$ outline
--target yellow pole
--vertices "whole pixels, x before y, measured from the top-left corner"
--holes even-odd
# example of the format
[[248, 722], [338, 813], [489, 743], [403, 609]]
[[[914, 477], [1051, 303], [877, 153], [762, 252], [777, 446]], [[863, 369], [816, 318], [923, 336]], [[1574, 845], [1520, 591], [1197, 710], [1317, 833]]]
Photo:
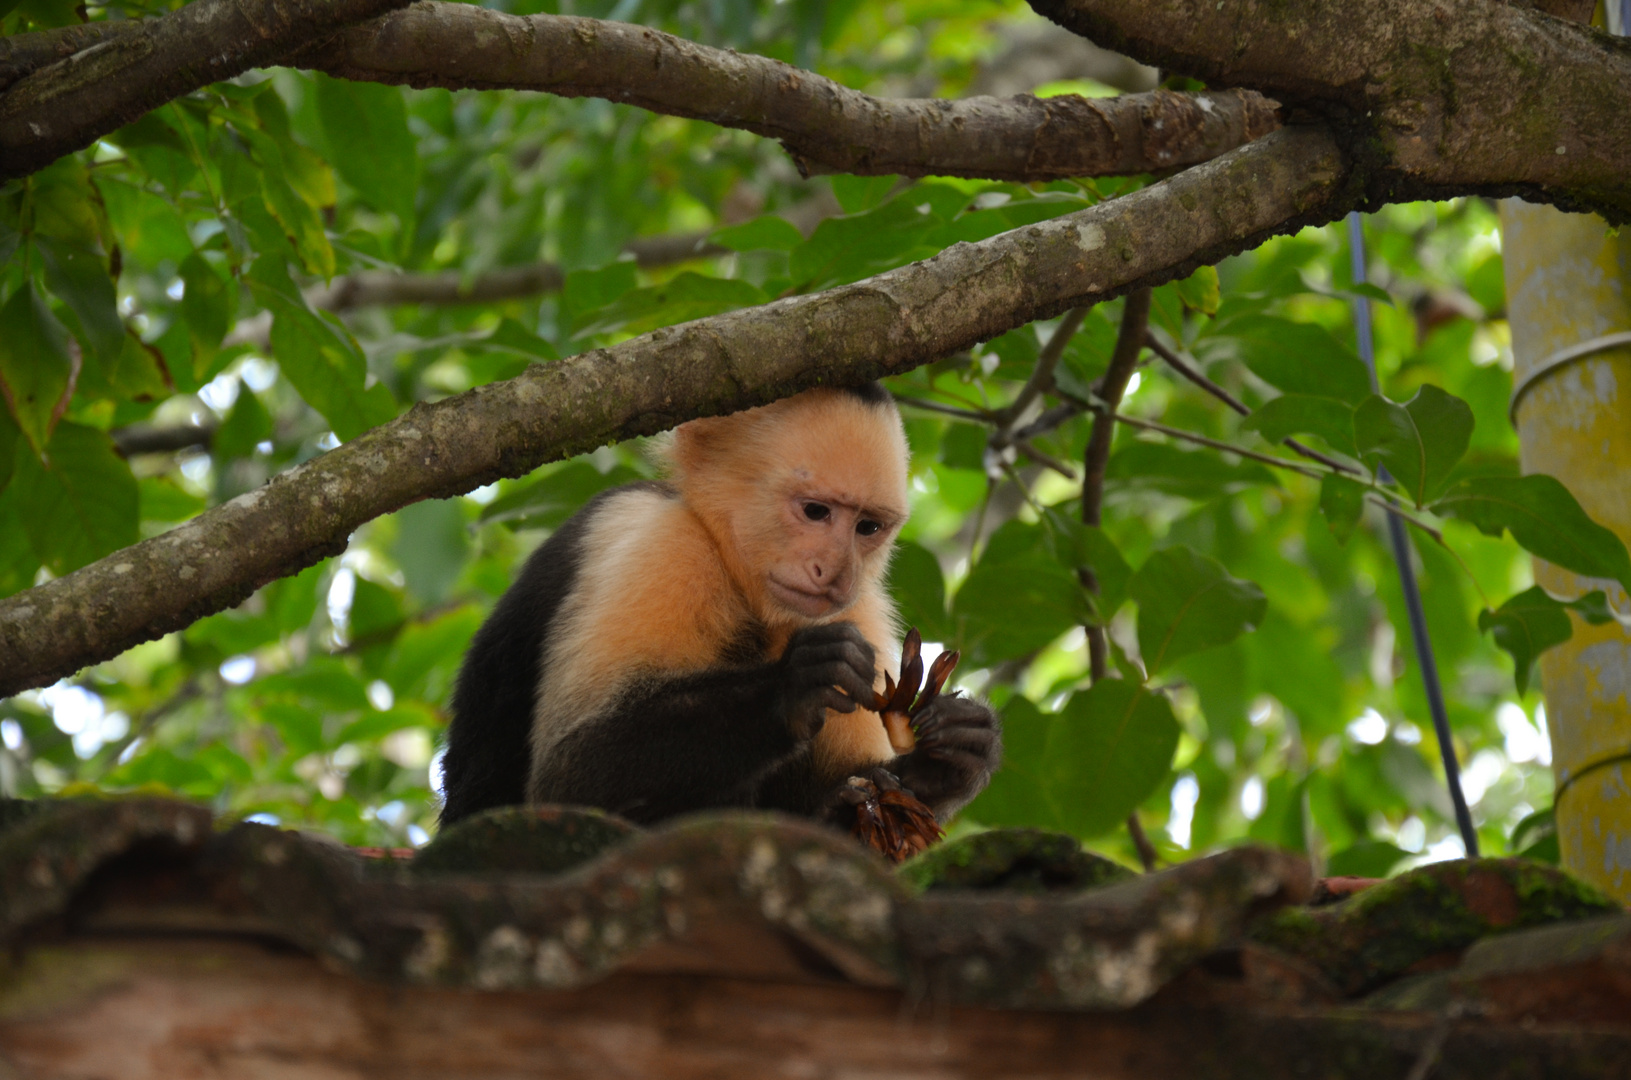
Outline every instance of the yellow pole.
[[[1614, 237], [1602, 219], [1508, 199], [1501, 208], [1505, 278], [1514, 357], [1514, 421], [1520, 438], [1522, 471], [1548, 473], [1562, 480], [1592, 517], [1631, 543], [1631, 229]], [[1553, 749], [1557, 826], [1564, 867], [1622, 900], [1631, 903], [1631, 633], [1616, 623], [1593, 627], [1573, 615], [1572, 640], [1543, 654], [1540, 664]], [[1611, 581], [1583, 578], [1535, 559], [1535, 580], [1555, 595], [1574, 598], [1594, 588], [1604, 588], [1617, 612], [1631, 611], [1625, 590]]]

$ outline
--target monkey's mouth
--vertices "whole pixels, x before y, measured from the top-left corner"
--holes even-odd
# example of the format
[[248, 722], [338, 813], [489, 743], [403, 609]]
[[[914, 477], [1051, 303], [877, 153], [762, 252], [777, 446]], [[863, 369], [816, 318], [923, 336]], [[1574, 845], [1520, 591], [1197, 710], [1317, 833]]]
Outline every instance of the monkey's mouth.
[[768, 576], [767, 581], [771, 594], [778, 604], [807, 618], [819, 618], [842, 606], [842, 602], [828, 592], [812, 592], [792, 586]]

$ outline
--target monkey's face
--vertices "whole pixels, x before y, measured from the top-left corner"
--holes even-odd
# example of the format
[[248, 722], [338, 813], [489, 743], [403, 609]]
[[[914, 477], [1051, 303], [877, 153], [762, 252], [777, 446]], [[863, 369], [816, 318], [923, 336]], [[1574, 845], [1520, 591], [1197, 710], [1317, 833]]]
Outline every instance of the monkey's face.
[[900, 522], [899, 515], [882, 507], [859, 505], [809, 482], [809, 478], [779, 499], [774, 530], [778, 536], [764, 565], [764, 585], [769, 601], [798, 619], [817, 620], [846, 610], [857, 597], [861, 583], [878, 577]]
[[688, 422], [675, 431], [671, 454], [674, 478], [688, 503], [719, 541], [721, 554], [752, 609], [769, 624], [806, 624], [839, 615], [882, 577], [894, 537], [907, 517], [907, 448], [899, 416], [892, 405], [869, 404], [846, 393], [822, 389], [730, 416]]

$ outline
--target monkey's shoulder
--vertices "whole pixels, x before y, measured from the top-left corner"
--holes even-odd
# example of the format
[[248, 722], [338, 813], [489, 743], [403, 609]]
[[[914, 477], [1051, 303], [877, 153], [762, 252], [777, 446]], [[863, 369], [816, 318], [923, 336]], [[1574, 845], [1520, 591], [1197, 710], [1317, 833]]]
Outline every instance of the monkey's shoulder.
[[709, 666], [751, 620], [712, 536], [685, 503], [666, 485], [645, 483], [612, 490], [585, 509], [573, 592], [563, 610], [563, 644], [592, 650], [598, 666], [676, 670]]

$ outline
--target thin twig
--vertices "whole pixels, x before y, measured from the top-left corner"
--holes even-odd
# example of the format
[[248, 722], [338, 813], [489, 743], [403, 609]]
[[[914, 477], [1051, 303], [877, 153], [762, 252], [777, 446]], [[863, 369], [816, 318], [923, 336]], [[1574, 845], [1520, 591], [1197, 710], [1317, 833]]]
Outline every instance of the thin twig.
[[[1095, 387], [1095, 415], [1083, 459], [1082, 521], [1089, 526], [1100, 525], [1105, 473], [1113, 437], [1115, 416], [1148, 335], [1148, 318], [1152, 296], [1150, 288], [1139, 288], [1126, 295], [1118, 336], [1107, 370]], [[1083, 625], [1089, 645], [1090, 678], [1095, 684], [1108, 673], [1108, 639], [1105, 625], [1096, 622]], [[1145, 872], [1154, 871], [1159, 857], [1145, 832], [1135, 809], [1129, 815], [1126, 825]], [[1089, 593], [1098, 594], [1098, 582], [1089, 566], [1078, 570], [1080, 582]]]
[[1168, 347], [1152, 332], [1147, 334], [1145, 344], [1180, 375], [1209, 394], [1223, 402], [1240, 415], [1247, 416], [1252, 410], [1228, 391], [1211, 380], [1184, 360], [1173, 350]]
[[[1157, 338], [1153, 332], [1148, 335], [1146, 344], [1164, 360], [1170, 367], [1195, 385], [1224, 403], [1238, 414], [1244, 416], [1250, 415], [1251, 410], [1242, 402], [1203, 374]], [[1308, 459], [1316, 461], [1336, 471], [1354, 475], [1363, 475], [1362, 470], [1336, 460], [1315, 450], [1298, 440], [1289, 437], [1282, 440], [1282, 444]]]
[[1053, 470], [1071, 481], [1077, 480], [1077, 475], [1071, 467], [1039, 449], [1027, 440], [1014, 440], [1012, 444], [1018, 451], [1033, 461]]
[[1087, 312], [1087, 306], [1068, 310], [1039, 354], [1030, 377], [1010, 405], [996, 413], [994, 418], [1000, 429], [1005, 430], [1018, 420], [1037, 398], [1053, 388], [1054, 372], [1067, 344], [1080, 327]]
[[1326, 474], [1319, 470], [1282, 458], [1260, 453], [1194, 433], [1118, 413], [1114, 417], [1115, 421], [1137, 428], [1154, 431], [1175, 438], [1292, 471], [1313, 479], [1320, 479]]
[[984, 424], [991, 423], [993, 419], [990, 414], [938, 403], [897, 393], [893, 396], [898, 404], [940, 413], [961, 419]]
[[1366, 502], [1379, 507], [1388, 513], [1413, 526], [1432, 538], [1435, 542], [1449, 550], [1443, 538], [1441, 531], [1415, 517], [1398, 506], [1377, 497], [1375, 493], [1366, 493]]

